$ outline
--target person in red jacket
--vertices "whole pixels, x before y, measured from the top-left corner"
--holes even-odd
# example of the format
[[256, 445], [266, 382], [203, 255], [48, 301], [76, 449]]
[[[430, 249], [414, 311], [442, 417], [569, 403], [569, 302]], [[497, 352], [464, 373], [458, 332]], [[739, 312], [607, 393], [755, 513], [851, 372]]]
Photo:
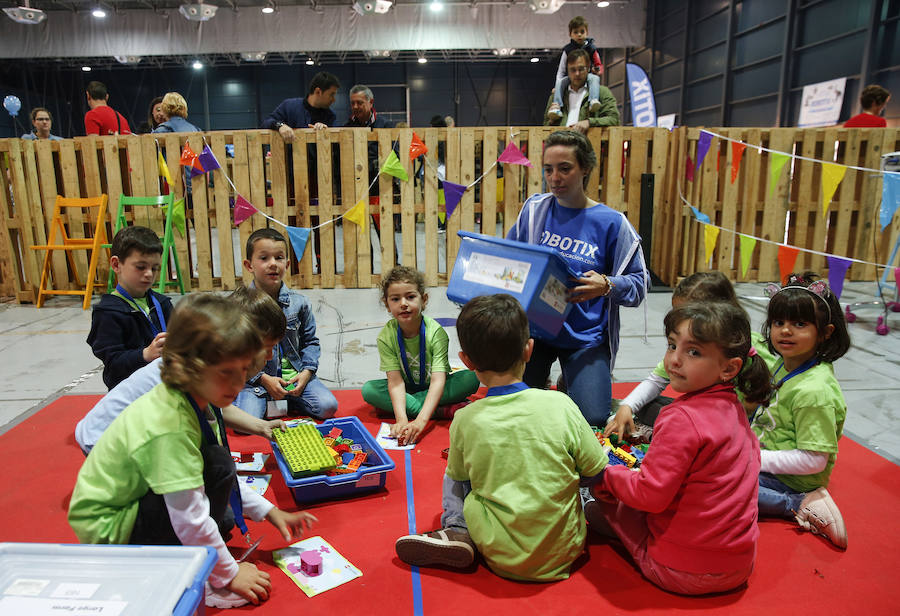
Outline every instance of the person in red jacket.
[[87, 86], [86, 93], [87, 103], [90, 108], [84, 117], [86, 135], [96, 135], [131, 134], [129, 125], [124, 116], [111, 108], [108, 104], [109, 95], [106, 86], [98, 81], [91, 81]]
[[886, 127], [887, 123], [885, 118], [879, 116], [886, 106], [891, 95], [887, 89], [875, 84], [864, 87], [860, 99], [863, 112], [849, 119], [844, 125], [844, 127]]
[[728, 303], [694, 303], [670, 310], [664, 321], [668, 344], [664, 361], [672, 388], [684, 395], [662, 410], [654, 426], [654, 437], [638, 473], [622, 465], [607, 468], [601, 481], [591, 488], [597, 499], [585, 503], [585, 514], [592, 529], [619, 537], [643, 574], [654, 584], [670, 592], [692, 595], [729, 591], [745, 583], [753, 570], [759, 533], [757, 495], [760, 450], [734, 389], [740, 389], [748, 399], [767, 401], [772, 391], [769, 370], [752, 347], [748, 315], [740, 308]]

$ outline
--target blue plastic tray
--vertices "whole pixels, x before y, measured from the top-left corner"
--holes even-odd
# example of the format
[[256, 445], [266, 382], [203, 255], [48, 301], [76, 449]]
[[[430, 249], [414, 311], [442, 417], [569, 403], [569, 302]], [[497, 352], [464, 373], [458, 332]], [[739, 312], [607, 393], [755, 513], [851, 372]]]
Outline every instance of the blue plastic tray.
[[351, 416], [326, 420], [316, 427], [324, 437], [334, 426], [342, 430], [342, 437], [352, 439], [355, 444], [360, 444], [368, 455], [365, 463], [357, 472], [337, 475], [317, 475], [294, 479], [286, 462], [276, 443], [272, 443], [273, 454], [287, 486], [291, 491], [295, 500], [299, 504], [351, 495], [356, 495], [383, 488], [386, 482], [386, 473], [396, 467], [393, 461], [357, 417]]
[[555, 338], [572, 308], [566, 301], [566, 290], [573, 285], [571, 278], [576, 276], [561, 256], [551, 248], [478, 234], [460, 231], [461, 243], [447, 289], [447, 296], [452, 301], [462, 304], [477, 296], [507, 293], [516, 298], [524, 309], [535, 334], [542, 338]]

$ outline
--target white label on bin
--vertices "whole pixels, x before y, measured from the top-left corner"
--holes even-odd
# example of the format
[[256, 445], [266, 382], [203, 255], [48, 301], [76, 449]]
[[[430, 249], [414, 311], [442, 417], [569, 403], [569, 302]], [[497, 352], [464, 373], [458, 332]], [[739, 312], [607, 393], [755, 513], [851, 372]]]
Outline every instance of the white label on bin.
[[55, 598], [86, 599], [90, 599], [101, 585], [97, 583], [71, 583], [65, 582], [59, 584], [49, 596]]
[[567, 304], [566, 299], [567, 293], [567, 289], [563, 281], [551, 275], [548, 278], [539, 296], [541, 300], [561, 314], [563, 314]]
[[356, 482], [356, 487], [360, 488], [378, 486], [380, 483], [381, 473], [371, 473], [363, 476]]
[[465, 281], [477, 283], [521, 294], [531, 267], [531, 263], [474, 252], [470, 256], [463, 278]]
[[68, 613], [97, 615], [102, 616], [120, 616], [128, 605], [126, 601], [103, 601], [16, 597], [7, 596], [0, 599], [0, 614], [27, 614], [31, 616], [57, 616]]
[[36, 579], [18, 578], [4, 590], [4, 595], [35, 596], [39, 595], [50, 582], [50, 580], [44, 579]]

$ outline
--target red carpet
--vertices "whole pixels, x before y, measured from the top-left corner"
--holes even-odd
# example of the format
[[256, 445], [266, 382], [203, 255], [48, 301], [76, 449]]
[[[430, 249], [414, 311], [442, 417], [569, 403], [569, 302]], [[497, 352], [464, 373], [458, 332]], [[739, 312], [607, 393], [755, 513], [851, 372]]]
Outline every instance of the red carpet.
[[[697, 599], [671, 595], [655, 588], [638, 574], [614, 543], [590, 536], [587, 551], [569, 580], [549, 585], [514, 583], [495, 576], [482, 565], [470, 574], [425, 568], [419, 572], [423, 615], [497, 614], [653, 614], [693, 610], [716, 614], [882, 614], [897, 614], [900, 590], [894, 574], [900, 569], [900, 536], [895, 512], [900, 511], [900, 468], [844, 437], [831, 487], [847, 523], [850, 547], [845, 553], [831, 547], [824, 540], [796, 530], [794, 523], [763, 521], [756, 569], [746, 589], [731, 594]], [[408, 530], [404, 452], [390, 452], [398, 467], [387, 475], [387, 491], [308, 507], [320, 520], [314, 530], [364, 572], [361, 578], [309, 599], [271, 562], [271, 551], [285, 546], [268, 523], [250, 524], [252, 534], [266, 536], [254, 558], [259, 566], [273, 575], [273, 595], [264, 605], [237, 610], [265, 614], [323, 613], [414, 614], [413, 581], [410, 568], [395, 558], [393, 541]], [[98, 396], [64, 396], [0, 438], [7, 465], [5, 487], [0, 496], [0, 541], [73, 542], [75, 538], [66, 521], [67, 504], [83, 457], [73, 439], [74, 426]], [[439, 452], [448, 445], [448, 422], [437, 422], [411, 456], [417, 530], [435, 529], [440, 516], [440, 486], [445, 462]], [[373, 433], [380, 421], [355, 390], [337, 392], [341, 416], [357, 414]], [[266, 496], [284, 510], [297, 508], [271, 458], [273, 481]], [[269, 444], [257, 437], [230, 437], [233, 450], [270, 451]], [[628, 392], [630, 384], [614, 385], [614, 396]]]

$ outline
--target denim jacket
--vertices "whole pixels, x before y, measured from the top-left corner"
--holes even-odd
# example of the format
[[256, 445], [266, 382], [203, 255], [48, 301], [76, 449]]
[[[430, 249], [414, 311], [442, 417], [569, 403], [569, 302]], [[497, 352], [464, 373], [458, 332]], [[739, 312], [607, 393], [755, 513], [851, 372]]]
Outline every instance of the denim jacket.
[[[319, 340], [316, 334], [316, 326], [312, 307], [307, 298], [297, 291], [292, 290], [282, 283], [277, 300], [285, 315], [287, 322], [286, 334], [279, 344], [280, 352], [276, 352], [272, 359], [268, 361], [262, 371], [248, 381], [255, 386], [263, 373], [273, 376], [281, 374], [281, 360], [282, 354], [298, 372], [308, 369], [314, 373], [317, 371], [321, 350]], [[251, 287], [256, 286], [251, 282]]]

